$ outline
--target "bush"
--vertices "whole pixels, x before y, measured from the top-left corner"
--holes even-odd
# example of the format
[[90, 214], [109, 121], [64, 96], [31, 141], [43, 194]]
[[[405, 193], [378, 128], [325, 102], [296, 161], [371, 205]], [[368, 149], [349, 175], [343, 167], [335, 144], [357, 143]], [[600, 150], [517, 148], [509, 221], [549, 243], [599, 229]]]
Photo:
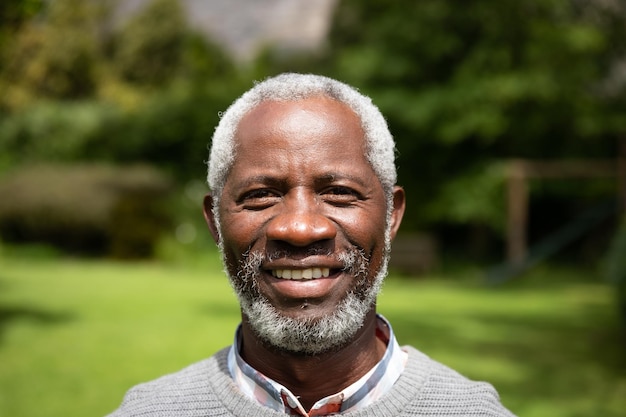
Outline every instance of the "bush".
[[157, 94], [136, 110], [120, 114], [119, 117], [105, 118], [109, 123], [102, 123], [89, 139], [89, 147], [85, 148], [83, 157], [91, 159], [105, 159], [128, 163], [145, 160], [164, 169], [179, 179], [197, 178], [203, 174], [206, 168], [204, 163], [208, 154], [206, 149], [218, 120], [218, 112], [226, 107], [225, 100], [213, 91], [198, 88], [194, 90], [189, 86], [175, 86]]
[[130, 20], [117, 35], [114, 57], [114, 64], [123, 79], [140, 84], [153, 85], [160, 85], [173, 78], [181, 63], [185, 36], [188, 31], [181, 6], [177, 0], [155, 0], [144, 9], [134, 16]]
[[19, 168], [0, 181], [0, 234], [4, 240], [15, 243], [38, 242], [50, 243], [71, 253], [85, 255], [105, 255], [117, 258], [143, 258], [152, 256], [158, 238], [171, 224], [171, 218], [165, 207], [166, 198], [172, 188], [169, 179], [154, 169], [146, 166], [132, 166], [86, 165], [64, 166], [39, 165]]
[[102, 129], [120, 119], [123, 114], [120, 110], [111, 105], [94, 101], [80, 101], [63, 103], [52, 101], [43, 101], [24, 110], [5, 117], [0, 124], [0, 166], [9, 167], [19, 162], [20, 164], [46, 160], [68, 162], [80, 159], [93, 148], [93, 139]]
[[100, 54], [98, 34], [96, 29], [99, 18], [99, 10], [95, 3], [78, 0], [58, 0], [50, 3], [46, 10], [38, 19], [32, 19], [19, 31], [13, 35], [13, 40], [8, 46], [6, 59], [7, 63], [3, 66], [4, 72], [0, 81], [6, 91], [0, 98], [0, 105], [10, 109], [18, 108], [32, 101], [34, 97], [44, 97], [64, 99], [74, 99], [90, 96], [95, 92], [97, 84], [97, 68]]

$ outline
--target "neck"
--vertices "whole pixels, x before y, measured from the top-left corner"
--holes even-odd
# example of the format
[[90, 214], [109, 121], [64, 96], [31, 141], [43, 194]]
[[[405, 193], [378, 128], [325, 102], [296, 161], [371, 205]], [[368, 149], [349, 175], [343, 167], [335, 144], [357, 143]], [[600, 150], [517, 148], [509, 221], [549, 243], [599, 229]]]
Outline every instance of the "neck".
[[337, 393], [359, 379], [378, 363], [384, 354], [386, 347], [384, 343], [376, 337], [376, 314], [373, 308], [367, 315], [364, 323], [352, 340], [343, 347], [334, 351], [317, 355], [303, 355], [282, 351], [269, 347], [258, 338], [244, 319], [242, 326], [243, 345], [240, 353], [246, 362], [258, 371], [286, 387], [298, 397], [306, 410], [310, 409], [314, 403], [323, 397]]

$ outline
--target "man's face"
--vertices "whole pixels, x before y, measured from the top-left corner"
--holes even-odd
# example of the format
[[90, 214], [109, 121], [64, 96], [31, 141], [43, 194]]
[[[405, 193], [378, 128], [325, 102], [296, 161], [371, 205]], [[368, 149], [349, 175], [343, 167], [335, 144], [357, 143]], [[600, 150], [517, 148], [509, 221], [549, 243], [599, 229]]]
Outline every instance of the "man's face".
[[[278, 348], [309, 353], [335, 348], [353, 336], [362, 324], [366, 313], [371, 310], [385, 271], [388, 246], [385, 235], [388, 230], [391, 238], [395, 234], [402, 214], [401, 208], [394, 209], [387, 225], [387, 203], [381, 184], [365, 156], [365, 144], [358, 117], [346, 106], [326, 97], [320, 96], [298, 101], [281, 102], [265, 101], [243, 117], [236, 134], [236, 157], [223, 189], [218, 208], [223, 252], [226, 267], [241, 302], [244, 318], [263, 340]], [[327, 333], [330, 339], [324, 344], [322, 340]]]

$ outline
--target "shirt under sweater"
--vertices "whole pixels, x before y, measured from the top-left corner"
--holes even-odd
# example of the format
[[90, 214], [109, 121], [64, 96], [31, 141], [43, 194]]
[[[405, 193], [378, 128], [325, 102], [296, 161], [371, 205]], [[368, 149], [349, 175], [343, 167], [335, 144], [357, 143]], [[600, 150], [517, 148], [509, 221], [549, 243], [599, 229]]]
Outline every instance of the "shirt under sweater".
[[[240, 353], [242, 343], [241, 332], [241, 324], [237, 329], [234, 342], [229, 352], [228, 361], [229, 371], [239, 390], [250, 398], [267, 407], [298, 417], [323, 416], [338, 414], [351, 410], [364, 408], [380, 398], [394, 385], [404, 369], [408, 355], [400, 347], [395, 337], [392, 326], [381, 314], [377, 314], [375, 336], [386, 345], [386, 351], [378, 363], [357, 381], [337, 393], [319, 399], [307, 412], [300, 402], [298, 397], [286, 387], [266, 376], [245, 362]], [[322, 368], [318, 372], [325, 372]]]
[[[180, 371], [134, 387], [126, 395], [120, 407], [108, 417], [173, 417], [254, 416], [283, 417], [287, 415], [263, 406], [241, 393], [233, 381], [228, 369], [227, 360], [229, 348], [225, 348], [209, 358], [194, 364]], [[364, 409], [342, 413], [342, 417], [387, 417], [396, 416], [443, 417], [447, 416], [484, 417], [515, 417], [500, 402], [497, 392], [489, 383], [471, 381], [443, 364], [437, 362], [410, 346], [404, 346], [409, 356], [404, 372], [385, 396]]]

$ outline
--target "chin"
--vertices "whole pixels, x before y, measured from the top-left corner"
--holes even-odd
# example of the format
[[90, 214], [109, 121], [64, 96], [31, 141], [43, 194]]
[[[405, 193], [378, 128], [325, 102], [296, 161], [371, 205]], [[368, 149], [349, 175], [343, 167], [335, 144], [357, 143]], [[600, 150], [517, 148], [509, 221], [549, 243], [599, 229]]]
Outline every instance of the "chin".
[[336, 309], [334, 313], [320, 317], [293, 318], [282, 314], [266, 301], [255, 301], [243, 310], [250, 326], [256, 334], [264, 343], [272, 348], [292, 353], [310, 355], [336, 350], [341, 348], [350, 342], [364, 323], [365, 317], [372, 307], [371, 305], [366, 305], [354, 296], [348, 296]]
[[260, 293], [257, 281], [259, 277], [262, 255], [254, 252], [249, 253], [234, 271], [229, 271], [229, 278], [239, 301], [246, 323], [262, 343], [273, 349], [301, 355], [314, 355], [339, 350], [351, 343], [364, 324], [368, 314], [375, 309], [375, 303], [386, 274], [388, 257], [383, 257], [382, 264], [372, 281], [367, 277], [371, 264], [360, 251], [354, 251], [352, 257], [346, 263], [346, 268], [354, 277], [354, 286], [338, 304], [331, 313], [321, 316], [292, 317], [274, 307], [268, 298]]
[[337, 306], [331, 314], [319, 317], [312, 316], [296, 318], [283, 314], [262, 297], [252, 300], [246, 299], [240, 293], [240, 301], [244, 315], [248, 324], [261, 341], [270, 348], [295, 354], [308, 355], [314, 355], [339, 350], [351, 343], [358, 331], [363, 327], [366, 317], [375, 307], [375, 301], [381, 285], [382, 279], [375, 283], [359, 296], [353, 292], [349, 293]]

